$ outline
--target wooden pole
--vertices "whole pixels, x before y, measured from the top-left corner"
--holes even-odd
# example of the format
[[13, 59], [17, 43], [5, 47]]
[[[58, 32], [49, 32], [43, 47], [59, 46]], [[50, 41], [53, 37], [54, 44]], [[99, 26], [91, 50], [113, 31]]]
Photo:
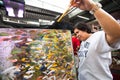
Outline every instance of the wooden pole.
[[68, 7], [65, 12], [61, 15], [57, 21], [58, 22], [60, 22], [65, 15], [71, 10], [71, 7]]

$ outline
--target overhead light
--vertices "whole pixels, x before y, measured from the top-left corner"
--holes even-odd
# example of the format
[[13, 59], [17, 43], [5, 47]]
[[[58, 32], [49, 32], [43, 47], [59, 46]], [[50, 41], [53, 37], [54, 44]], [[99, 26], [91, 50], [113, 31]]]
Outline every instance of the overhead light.
[[82, 12], [84, 11], [82, 10], [81, 10], [78, 8], [77, 8], [69, 14], [68, 15], [69, 18], [71, 18], [77, 15]]
[[25, 0], [25, 2], [28, 6], [29, 5], [41, 8], [53, 11], [60, 13], [63, 13], [66, 9], [66, 8], [69, 4], [70, 0]]
[[14, 17], [23, 18], [24, 10], [24, 4], [25, 6], [24, 0], [3, 0], [4, 5], [5, 3], [5, 8], [8, 14], [7, 15], [11, 17]]
[[52, 25], [55, 21], [46, 20], [40, 19], [39, 20], [40, 25]]
[[39, 25], [38, 26], [41, 24], [39, 22], [27, 21], [27, 24]]
[[16, 18], [4, 16], [2, 18], [3, 22], [7, 23], [18, 24], [24, 25], [35, 26], [39, 26], [41, 24], [37, 21], [31, 20], [26, 20], [22, 18]]
[[77, 17], [87, 20], [91, 20], [88, 18], [83, 16], [77, 15]]

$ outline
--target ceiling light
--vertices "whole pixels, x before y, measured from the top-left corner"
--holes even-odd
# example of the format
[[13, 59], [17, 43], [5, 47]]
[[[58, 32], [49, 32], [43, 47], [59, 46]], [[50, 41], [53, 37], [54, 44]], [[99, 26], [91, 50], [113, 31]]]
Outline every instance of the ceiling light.
[[91, 20], [88, 18], [83, 16], [77, 15], [77, 17], [87, 20]]

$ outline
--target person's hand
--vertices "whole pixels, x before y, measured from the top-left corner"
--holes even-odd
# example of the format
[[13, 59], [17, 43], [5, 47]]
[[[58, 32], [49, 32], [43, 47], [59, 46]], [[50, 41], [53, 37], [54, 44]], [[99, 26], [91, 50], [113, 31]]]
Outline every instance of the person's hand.
[[79, 8], [82, 10], [86, 10], [90, 11], [93, 7], [95, 4], [96, 3], [92, 0], [71, 0], [70, 5], [71, 6]]

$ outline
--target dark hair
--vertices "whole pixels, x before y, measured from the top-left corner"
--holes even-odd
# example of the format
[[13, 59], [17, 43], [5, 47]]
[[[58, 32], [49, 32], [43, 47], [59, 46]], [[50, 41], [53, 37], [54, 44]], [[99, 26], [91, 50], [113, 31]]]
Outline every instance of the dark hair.
[[84, 31], [88, 33], [91, 33], [91, 28], [85, 23], [81, 22], [77, 22], [73, 28], [76, 29], [76, 28], [80, 30]]

